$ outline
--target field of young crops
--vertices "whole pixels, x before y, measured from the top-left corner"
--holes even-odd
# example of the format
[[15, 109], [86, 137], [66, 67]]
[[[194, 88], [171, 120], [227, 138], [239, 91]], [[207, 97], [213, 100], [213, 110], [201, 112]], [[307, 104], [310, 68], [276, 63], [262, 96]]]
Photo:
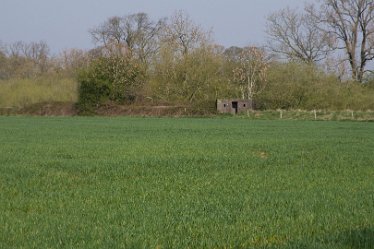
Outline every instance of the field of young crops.
[[0, 248], [282, 248], [337, 248], [374, 248], [374, 123], [366, 122], [261, 121], [235, 118], [195, 119], [147, 118], [109, 118], [87, 117], [52, 118], [40, 117], [0, 117]]

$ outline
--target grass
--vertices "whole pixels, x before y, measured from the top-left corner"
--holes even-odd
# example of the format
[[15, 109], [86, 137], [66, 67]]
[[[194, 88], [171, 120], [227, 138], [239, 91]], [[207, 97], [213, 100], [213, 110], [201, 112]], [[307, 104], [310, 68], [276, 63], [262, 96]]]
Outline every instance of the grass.
[[240, 116], [251, 119], [270, 120], [306, 120], [329, 121], [374, 121], [374, 112], [370, 110], [363, 111], [343, 110], [336, 111], [326, 110], [318, 110], [314, 111], [302, 110], [266, 110], [260, 111], [249, 112], [248, 115], [243, 114]]
[[0, 108], [4, 108], [25, 107], [34, 104], [48, 102], [76, 102], [78, 97], [77, 88], [77, 84], [74, 79], [65, 78], [61, 78], [57, 76], [44, 76], [31, 79], [20, 79], [0, 80]]
[[281, 248], [347, 248], [374, 248], [374, 124], [361, 122], [260, 121], [235, 118], [196, 119], [140, 118], [88, 118], [0, 117], [0, 248]]

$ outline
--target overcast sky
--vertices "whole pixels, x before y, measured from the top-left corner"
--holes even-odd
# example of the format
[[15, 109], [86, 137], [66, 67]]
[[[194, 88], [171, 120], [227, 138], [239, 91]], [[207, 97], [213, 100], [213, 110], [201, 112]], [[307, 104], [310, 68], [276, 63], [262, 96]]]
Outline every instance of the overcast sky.
[[66, 48], [79, 48], [86, 49], [94, 47], [87, 30], [98, 25], [110, 17], [116, 15], [121, 16], [141, 12], [149, 14], [153, 19], [171, 16], [176, 10], [183, 10], [187, 12], [193, 21], [207, 29], [212, 29], [214, 34], [214, 41], [227, 47], [234, 45], [240, 46], [263, 43], [266, 37], [264, 32], [266, 16], [272, 12], [285, 7], [301, 7], [303, 0], [0, 0], [0, 41], [8, 43], [20, 40], [28, 42], [35, 41], [46, 41], [54, 54]]

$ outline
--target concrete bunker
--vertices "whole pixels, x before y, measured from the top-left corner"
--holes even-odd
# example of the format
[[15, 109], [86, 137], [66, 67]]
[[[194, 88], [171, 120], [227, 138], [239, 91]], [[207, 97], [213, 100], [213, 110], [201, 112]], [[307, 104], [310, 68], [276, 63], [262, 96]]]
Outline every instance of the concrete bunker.
[[219, 99], [216, 104], [218, 113], [235, 114], [245, 113], [250, 110], [253, 110], [253, 105], [251, 100], [233, 99]]

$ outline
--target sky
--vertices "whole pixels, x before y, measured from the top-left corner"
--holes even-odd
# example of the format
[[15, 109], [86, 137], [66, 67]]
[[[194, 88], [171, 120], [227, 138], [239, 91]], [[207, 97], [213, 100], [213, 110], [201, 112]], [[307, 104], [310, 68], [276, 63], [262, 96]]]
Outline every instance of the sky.
[[266, 39], [265, 29], [266, 16], [273, 12], [286, 7], [302, 7], [303, 0], [0, 0], [0, 40], [4, 43], [10, 43], [21, 40], [26, 42], [39, 41], [46, 41], [54, 55], [65, 49], [73, 48], [88, 49], [95, 47], [88, 32], [92, 28], [99, 25], [112, 16], [122, 16], [142, 12], [149, 14], [151, 18], [156, 20], [163, 17], [169, 17], [178, 10], [186, 11], [195, 23], [201, 25], [204, 29], [213, 31], [213, 38], [215, 42], [226, 47], [234, 46], [257, 45], [264, 43]]

